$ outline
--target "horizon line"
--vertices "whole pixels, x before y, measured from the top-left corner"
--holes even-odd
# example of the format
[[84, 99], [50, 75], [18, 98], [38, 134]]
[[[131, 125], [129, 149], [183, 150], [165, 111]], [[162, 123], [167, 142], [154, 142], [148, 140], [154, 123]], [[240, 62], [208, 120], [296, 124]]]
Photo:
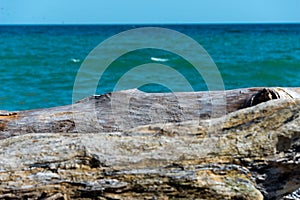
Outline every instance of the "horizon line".
[[226, 24], [230, 25], [230, 24], [234, 25], [253, 24], [253, 25], [258, 24], [300, 24], [300, 22], [282, 22], [278, 21], [274, 22], [259, 22], [252, 21], [254, 22], [134, 22], [136, 23], [132, 22], [125, 23], [121, 22], [101, 23], [53, 23], [0, 23], [0, 26], [9, 25], [13, 25], [11, 26], [18, 25], [35, 25], [39, 26], [43, 25], [47, 26], [47, 25], [51, 26], [52, 25], [63, 25], [61, 26], [68, 25], [226, 25]]

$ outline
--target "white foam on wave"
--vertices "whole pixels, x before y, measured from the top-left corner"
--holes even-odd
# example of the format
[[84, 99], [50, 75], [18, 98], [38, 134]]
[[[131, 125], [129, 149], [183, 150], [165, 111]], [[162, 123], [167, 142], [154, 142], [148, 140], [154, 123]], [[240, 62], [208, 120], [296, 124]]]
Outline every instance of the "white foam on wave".
[[81, 61], [80, 59], [73, 58], [69, 60], [72, 62], [77, 63]]
[[169, 60], [170, 59], [162, 58], [151, 57], [151, 60], [154, 61], [161, 62], [165, 62]]

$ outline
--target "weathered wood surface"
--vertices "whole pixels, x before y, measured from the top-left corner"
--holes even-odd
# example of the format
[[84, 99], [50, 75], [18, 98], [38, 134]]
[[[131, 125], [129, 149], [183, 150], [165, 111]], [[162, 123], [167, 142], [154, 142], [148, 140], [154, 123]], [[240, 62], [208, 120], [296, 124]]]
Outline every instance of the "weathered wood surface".
[[[138, 126], [157, 123], [178, 122], [190, 120], [198, 120], [219, 117], [244, 107], [252, 96], [264, 88], [247, 88], [224, 91], [199, 92], [187, 93], [144, 93], [136, 89], [89, 97], [73, 105], [64, 106], [45, 109], [23, 111], [21, 112], [0, 112], [0, 138], [4, 138], [25, 133], [71, 132], [72, 133], [76, 132], [83, 133], [122, 131]], [[294, 96], [300, 95], [300, 88], [279, 88], [278, 91], [284, 91], [283, 98], [287, 94]]]
[[[179, 103], [172, 104], [171, 94], [147, 94], [136, 91], [119, 92], [120, 96], [131, 95], [131, 109], [140, 115], [126, 115], [128, 121], [133, 120], [133, 122], [120, 126], [112, 120], [111, 124], [107, 123], [111, 116], [105, 114], [110, 104], [110, 95], [88, 98], [73, 106], [66, 106], [54, 108], [13, 113], [2, 112], [0, 119], [3, 127], [0, 133], [4, 139], [0, 140], [0, 199], [150, 199], [279, 199], [300, 187], [300, 99], [297, 99], [299, 92], [298, 88], [283, 89], [294, 95], [289, 97], [260, 104], [239, 110], [258, 94], [257, 98], [261, 98], [260, 88], [226, 91], [227, 107], [226, 115], [209, 118], [211, 110], [201, 105], [210, 106], [207, 93], [196, 93], [198, 101], [202, 103], [197, 111], [193, 105], [185, 105], [193, 108], [183, 119], [173, 117]], [[162, 109], [158, 114], [163, 116], [156, 119], [149, 118], [149, 109], [135, 110], [145, 102], [154, 102], [159, 102], [153, 110], [163, 105], [171, 105], [167, 111]], [[67, 128], [74, 111], [79, 118], [84, 120], [76, 130]], [[91, 123], [88, 113], [95, 110], [98, 118]], [[186, 99], [195, 97], [193, 93], [181, 93]], [[75, 132], [79, 130], [83, 132], [57, 134], [57, 132]], [[122, 98], [117, 98], [122, 105]], [[199, 118], [201, 112], [206, 114]], [[54, 133], [40, 133], [49, 131]], [[93, 122], [98, 124], [93, 127]], [[119, 115], [124, 113], [122, 109]]]

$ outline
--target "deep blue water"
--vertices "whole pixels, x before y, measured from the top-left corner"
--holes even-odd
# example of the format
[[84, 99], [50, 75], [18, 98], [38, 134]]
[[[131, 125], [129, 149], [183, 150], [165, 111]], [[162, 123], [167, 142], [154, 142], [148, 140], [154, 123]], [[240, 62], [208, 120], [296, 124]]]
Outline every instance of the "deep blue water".
[[[71, 25], [67, 26], [0, 26], [0, 110], [21, 110], [64, 105], [72, 103], [72, 94], [75, 78], [82, 63], [92, 49], [106, 39], [120, 32], [143, 26], [123, 25]], [[261, 86], [300, 87], [300, 24], [265, 24], [239, 25], [229, 24], [227, 25], [170, 25], [160, 26], [178, 31], [189, 36], [201, 44], [210, 55], [216, 64], [220, 72], [226, 89]], [[174, 53], [157, 49], [143, 49], [127, 53], [114, 61], [101, 77], [96, 93], [99, 94], [113, 91], [116, 83], [127, 72], [137, 66], [151, 62], [170, 66], [184, 76], [192, 86], [193, 90], [208, 90], [205, 81], [198, 76], [194, 76], [195, 70], [189, 62]], [[139, 89], [149, 92], [165, 92], [171, 90], [166, 86], [161, 86], [155, 83], [143, 86]], [[171, 85], [179, 81], [167, 73], [161, 73], [161, 78]], [[147, 79], [147, 76], [139, 76], [135, 79]], [[193, 57], [197, 58], [198, 54], [194, 53]]]

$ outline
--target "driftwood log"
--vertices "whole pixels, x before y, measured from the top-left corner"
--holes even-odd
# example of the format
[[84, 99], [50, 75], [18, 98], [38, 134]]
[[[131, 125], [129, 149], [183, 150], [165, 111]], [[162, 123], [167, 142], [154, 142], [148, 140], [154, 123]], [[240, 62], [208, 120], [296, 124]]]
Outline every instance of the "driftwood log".
[[71, 105], [45, 109], [14, 112], [0, 111], [0, 199], [176, 199], [271, 199], [292, 198], [285, 196], [300, 188], [300, 88], [247, 88], [227, 91], [149, 94], [135, 90], [131, 90], [90, 97]]

